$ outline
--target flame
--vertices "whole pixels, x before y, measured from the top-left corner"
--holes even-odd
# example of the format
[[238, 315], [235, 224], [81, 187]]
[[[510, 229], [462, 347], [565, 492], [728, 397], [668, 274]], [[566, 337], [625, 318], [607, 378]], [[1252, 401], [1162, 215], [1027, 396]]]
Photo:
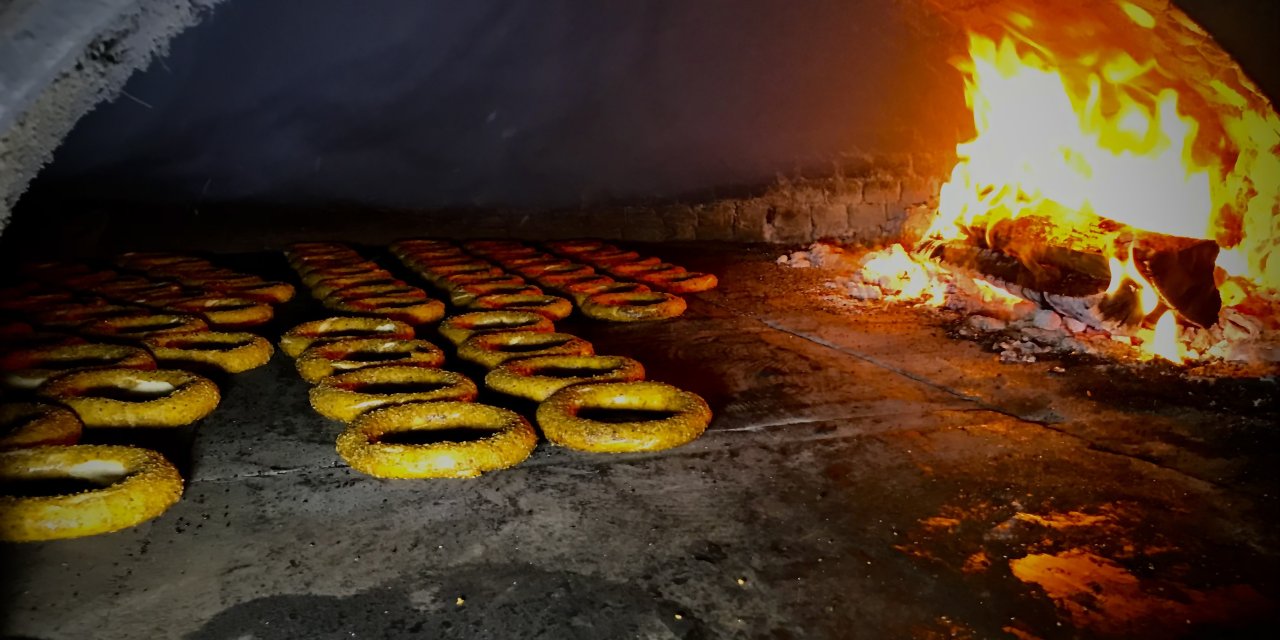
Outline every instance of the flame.
[[[1051, 236], [1062, 239], [1088, 232], [1111, 265], [1110, 294], [1131, 287], [1149, 327], [1138, 332], [1143, 353], [1181, 363], [1187, 353], [1177, 319], [1133, 262], [1129, 241], [1139, 232], [1215, 241], [1221, 249], [1216, 277], [1226, 308], [1256, 299], [1280, 300], [1280, 133], [1280, 117], [1243, 74], [1221, 72], [1227, 56], [1204, 55], [1188, 62], [1184, 51], [1198, 51], [1207, 40], [1195, 24], [1165, 3], [1144, 0], [1090, 0], [1082, 5], [1025, 0], [996, 0], [986, 4], [968, 30], [968, 56], [955, 63], [964, 77], [966, 102], [972, 111], [975, 136], [957, 146], [957, 163], [941, 191], [937, 215], [926, 235], [931, 242], [957, 239], [1023, 216], [1052, 220]], [[911, 253], [896, 249], [873, 255], [865, 264], [864, 282], [888, 282], [897, 299], [942, 301], [947, 291], [929, 283], [937, 273]]]

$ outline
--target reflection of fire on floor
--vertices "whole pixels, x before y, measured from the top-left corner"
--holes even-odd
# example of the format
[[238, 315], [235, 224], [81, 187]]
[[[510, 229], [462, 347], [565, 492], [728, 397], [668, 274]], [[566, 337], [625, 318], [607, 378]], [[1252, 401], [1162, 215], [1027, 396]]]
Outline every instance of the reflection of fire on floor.
[[[969, 510], [945, 505], [937, 515], [921, 519], [898, 550], [925, 562], [945, 564], [975, 578], [985, 577], [1007, 582], [1009, 575], [1032, 588], [1032, 596], [1048, 598], [1064, 623], [1090, 635], [1110, 637], [1132, 637], [1139, 632], [1146, 637], [1182, 636], [1194, 633], [1198, 625], [1210, 624], [1220, 627], [1250, 624], [1274, 609], [1274, 604], [1248, 584], [1209, 585], [1191, 574], [1189, 552], [1179, 548], [1166, 532], [1140, 542], [1134, 538], [1139, 509], [1109, 503], [1088, 511], [1030, 513], [1016, 502], [1009, 505], [978, 504]], [[1015, 621], [1003, 630], [1019, 638], [1038, 638]]]

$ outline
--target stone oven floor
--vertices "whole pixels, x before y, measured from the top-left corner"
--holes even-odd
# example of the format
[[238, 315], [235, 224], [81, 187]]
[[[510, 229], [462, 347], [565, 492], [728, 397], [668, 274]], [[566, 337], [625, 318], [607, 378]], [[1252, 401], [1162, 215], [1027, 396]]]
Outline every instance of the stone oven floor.
[[[565, 322], [562, 326], [594, 342], [599, 352], [635, 356], [653, 377], [706, 396], [717, 417], [703, 438], [675, 450], [643, 455], [588, 455], [541, 444], [529, 460], [515, 468], [467, 481], [383, 481], [347, 469], [333, 449], [340, 426], [310, 411], [304, 383], [281, 353], [265, 368], [225, 380], [223, 405], [192, 432], [186, 496], [161, 518], [128, 531], [80, 540], [5, 546], [1, 632], [30, 638], [714, 638], [933, 638], [1260, 635], [1278, 623], [1280, 542], [1277, 538], [1280, 452], [1274, 380], [1196, 380], [1165, 367], [1067, 361], [1004, 366], [979, 345], [948, 337], [944, 318], [902, 307], [856, 313], [823, 307], [817, 273], [774, 266], [778, 249], [721, 245], [644, 246], [643, 250], [721, 275], [721, 289], [692, 299], [688, 314], [676, 322], [630, 326]], [[280, 327], [318, 313], [297, 300], [283, 310]], [[265, 254], [227, 257], [284, 270], [282, 258]]]

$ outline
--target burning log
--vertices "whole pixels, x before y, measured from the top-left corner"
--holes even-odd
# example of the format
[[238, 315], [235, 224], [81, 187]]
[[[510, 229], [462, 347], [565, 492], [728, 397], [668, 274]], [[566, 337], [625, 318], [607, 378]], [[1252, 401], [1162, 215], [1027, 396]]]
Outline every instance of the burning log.
[[1085, 308], [1096, 309], [1103, 317], [1119, 324], [1134, 325], [1144, 320], [1137, 290], [1145, 283], [1126, 282], [1111, 292], [1111, 256], [1126, 259], [1131, 256], [1138, 273], [1157, 294], [1161, 302], [1186, 321], [1205, 328], [1216, 324], [1222, 301], [1213, 275], [1219, 248], [1213, 241], [1177, 237], [1135, 229], [1098, 217], [1091, 224], [1067, 226], [1045, 217], [1025, 216], [999, 221], [985, 228], [965, 228], [966, 238], [923, 246], [931, 257], [953, 266], [974, 270], [1073, 307], [1061, 298], [1081, 300]]

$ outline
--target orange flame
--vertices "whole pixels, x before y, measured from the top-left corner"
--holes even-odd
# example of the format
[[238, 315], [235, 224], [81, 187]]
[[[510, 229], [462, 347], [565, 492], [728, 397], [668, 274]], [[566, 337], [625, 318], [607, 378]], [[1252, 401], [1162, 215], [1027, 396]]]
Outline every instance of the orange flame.
[[[995, 33], [969, 32], [969, 57], [957, 64], [965, 77], [965, 98], [973, 113], [976, 137], [957, 146], [958, 162], [941, 192], [939, 212], [928, 234], [939, 239], [959, 238], [964, 227], [992, 228], [999, 221], [1030, 215], [1051, 219], [1064, 230], [1095, 224], [1100, 216], [1137, 229], [1190, 238], [1213, 239], [1224, 247], [1217, 265], [1232, 277], [1223, 279], [1221, 292], [1227, 305], [1242, 301], [1251, 291], [1275, 297], [1280, 289], [1280, 253], [1272, 260], [1280, 233], [1280, 119], [1266, 101], [1237, 90], [1253, 88], [1243, 79], [1233, 87], [1217, 79], [1201, 87], [1170, 71], [1156, 55], [1159, 39], [1185, 37], [1186, 24], [1169, 26], [1144, 6], [1144, 1], [1093, 2], [1075, 14], [1058, 15], [1042, 3], [1012, 0]], [[1112, 270], [1111, 292], [1127, 282], [1136, 287], [1144, 316], [1160, 306], [1159, 296], [1134, 267], [1128, 251], [1106, 246]], [[1142, 342], [1144, 352], [1181, 362], [1183, 354], [1174, 313], [1160, 315], [1153, 335]]]

